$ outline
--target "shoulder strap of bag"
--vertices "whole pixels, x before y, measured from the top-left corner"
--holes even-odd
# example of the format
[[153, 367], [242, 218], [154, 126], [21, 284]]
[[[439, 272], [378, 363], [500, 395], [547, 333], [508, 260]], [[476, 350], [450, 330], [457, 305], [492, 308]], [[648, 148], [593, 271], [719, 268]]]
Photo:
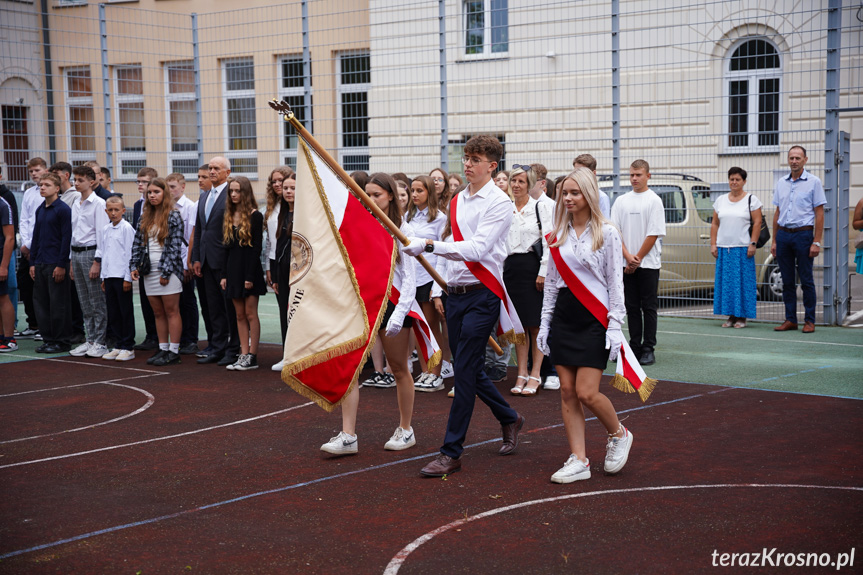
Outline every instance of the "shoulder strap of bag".
[[540, 236], [542, 236], [542, 226], [539, 214], [539, 202], [538, 200], [535, 206], [535, 210], [538, 227], [540, 232]]

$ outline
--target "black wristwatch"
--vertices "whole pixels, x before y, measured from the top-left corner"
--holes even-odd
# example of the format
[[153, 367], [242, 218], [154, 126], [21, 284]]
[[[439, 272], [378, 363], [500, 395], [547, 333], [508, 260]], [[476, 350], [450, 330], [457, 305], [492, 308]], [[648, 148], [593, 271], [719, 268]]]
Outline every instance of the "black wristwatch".
[[424, 251], [428, 253], [433, 253], [434, 251], [434, 242], [428, 244], [424, 247]]

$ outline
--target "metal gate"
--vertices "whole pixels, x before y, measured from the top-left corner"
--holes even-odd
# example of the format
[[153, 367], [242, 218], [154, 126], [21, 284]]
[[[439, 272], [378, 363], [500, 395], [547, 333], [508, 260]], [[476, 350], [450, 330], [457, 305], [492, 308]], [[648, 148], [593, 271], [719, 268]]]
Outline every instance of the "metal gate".
[[837, 259], [837, 267], [836, 276], [837, 286], [834, 299], [836, 318], [835, 325], [842, 325], [849, 312], [850, 302], [849, 247], [850, 173], [850, 133], [840, 131], [837, 162], [838, 184]]

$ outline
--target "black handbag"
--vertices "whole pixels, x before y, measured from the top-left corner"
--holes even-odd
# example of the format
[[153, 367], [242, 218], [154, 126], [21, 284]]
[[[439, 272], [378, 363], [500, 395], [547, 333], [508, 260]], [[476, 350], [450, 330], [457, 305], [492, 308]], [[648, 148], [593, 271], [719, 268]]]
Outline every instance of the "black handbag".
[[540, 234], [540, 238], [535, 242], [531, 245], [531, 249], [540, 261], [541, 261], [543, 255], [542, 236], [542, 225], [540, 219], [538, 210], [539, 202], [537, 202], [536, 207], [536, 217], [539, 230]]
[[[766, 218], [762, 217], [760, 231], [758, 239], [756, 243], [756, 248], [762, 248], [770, 239], [770, 232], [766, 222]], [[748, 199], [748, 204], [750, 216], [749, 236], [751, 239], [753, 223], [751, 216], [751, 193]]]
[[141, 259], [137, 268], [140, 276], [145, 276], [151, 272], [151, 264], [149, 250], [149, 241], [145, 245], [145, 250], [141, 257]]

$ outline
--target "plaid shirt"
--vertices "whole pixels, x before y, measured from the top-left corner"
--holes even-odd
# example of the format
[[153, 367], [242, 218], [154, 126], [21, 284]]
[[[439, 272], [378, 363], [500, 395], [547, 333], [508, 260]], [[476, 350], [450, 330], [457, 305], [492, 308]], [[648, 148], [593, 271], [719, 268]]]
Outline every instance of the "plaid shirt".
[[[174, 208], [170, 214], [168, 220], [169, 232], [165, 239], [160, 265], [160, 276], [168, 279], [172, 273], [182, 281], [184, 272], [181, 253], [181, 247], [184, 243], [184, 224], [180, 212]], [[140, 228], [140, 219], [133, 243], [130, 264], [130, 270], [135, 271], [139, 266], [144, 254], [147, 250], [147, 242], [143, 238]]]

